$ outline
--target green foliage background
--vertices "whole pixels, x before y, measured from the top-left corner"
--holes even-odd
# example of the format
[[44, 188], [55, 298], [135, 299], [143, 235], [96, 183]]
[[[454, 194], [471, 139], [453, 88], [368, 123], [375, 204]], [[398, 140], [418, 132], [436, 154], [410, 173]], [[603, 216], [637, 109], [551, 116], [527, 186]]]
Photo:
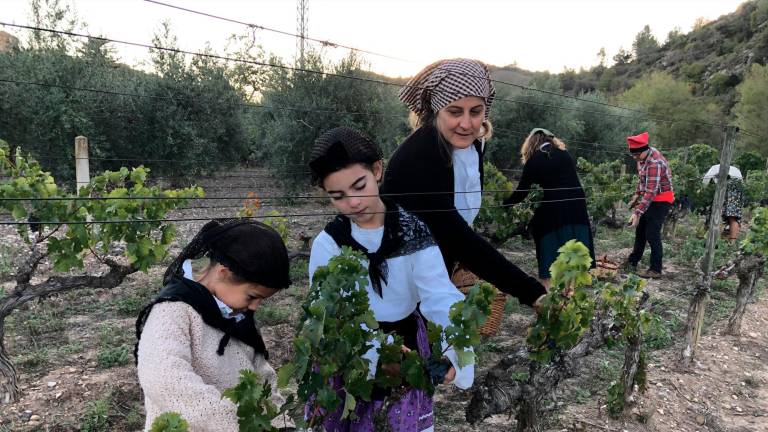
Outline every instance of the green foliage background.
[[[43, 168], [62, 180], [72, 177], [73, 140], [78, 134], [89, 137], [92, 169], [117, 169], [130, 159], [143, 159], [156, 175], [172, 175], [173, 186], [187, 185], [199, 173], [220, 171], [242, 163], [259, 163], [270, 167], [288, 187], [308, 185], [306, 162], [314, 138], [329, 128], [344, 125], [360, 129], [379, 143], [387, 156], [410, 133], [406, 109], [397, 99], [398, 86], [367, 81], [405, 82], [370, 72], [366, 59], [355, 51], [334, 62], [325, 50], [308, 50], [303, 67], [319, 73], [290, 71], [291, 63], [263, 49], [249, 32], [232, 35], [222, 53], [203, 46], [202, 52], [240, 58], [247, 62], [233, 62], [152, 49], [149, 63], [140, 68], [121, 63], [112, 44], [101, 41], [33, 31], [20, 33], [21, 46], [0, 54], [0, 78], [44, 85], [0, 83], [0, 137], [25, 149], [40, 161]], [[612, 66], [604, 49], [600, 49], [598, 65], [586, 70], [567, 69], [558, 74], [528, 72], [512, 66], [490, 67], [495, 78], [539, 89], [544, 93], [496, 83], [498, 95], [491, 114], [495, 132], [487, 148], [487, 160], [503, 170], [520, 166], [518, 153], [525, 136], [533, 127], [546, 127], [565, 140], [571, 153], [596, 164], [624, 157], [625, 136], [650, 129], [652, 144], [666, 151], [699, 143], [718, 149], [722, 141], [721, 123], [734, 121], [743, 129], [765, 137], [768, 84], [765, 65], [768, 54], [768, 0], [746, 1], [737, 11], [712, 23], [700, 23], [689, 34], [674, 29], [663, 42], [655, 37], [648, 26], [640, 28], [631, 48], [616, 55]], [[31, 0], [35, 26], [83, 32], [87, 26], [60, 0]], [[768, 150], [764, 139], [748, 134], [739, 135], [739, 150], [766, 158]], [[178, 47], [171, 25], [167, 22], [160, 24], [153, 37], [155, 46]], [[718, 40], [723, 47], [707, 57], [703, 47], [710, 40]], [[744, 63], [738, 53], [749, 53], [751, 67], [739, 69]], [[623, 110], [605, 105], [615, 102], [639, 111]], [[743, 171], [758, 170], [754, 157]], [[565, 99], [553, 93], [564, 93], [580, 99]]]

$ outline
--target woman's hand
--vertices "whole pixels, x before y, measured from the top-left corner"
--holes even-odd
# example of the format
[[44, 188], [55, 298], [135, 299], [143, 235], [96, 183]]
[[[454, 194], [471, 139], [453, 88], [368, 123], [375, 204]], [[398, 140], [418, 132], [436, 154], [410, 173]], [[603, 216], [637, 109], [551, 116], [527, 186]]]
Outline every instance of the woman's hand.
[[543, 294], [534, 302], [532, 306], [534, 310], [537, 314], [540, 312], [540, 308], [543, 301], [547, 294]]

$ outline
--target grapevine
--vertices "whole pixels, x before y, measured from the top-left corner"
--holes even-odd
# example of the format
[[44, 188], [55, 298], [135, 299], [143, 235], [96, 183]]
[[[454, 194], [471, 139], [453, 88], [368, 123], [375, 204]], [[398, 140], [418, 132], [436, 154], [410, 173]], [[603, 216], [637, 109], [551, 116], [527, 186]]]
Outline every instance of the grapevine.
[[[484, 166], [484, 179], [483, 190], [490, 192], [483, 194], [482, 206], [476, 219], [475, 224], [481, 232], [493, 241], [500, 244], [517, 235], [527, 235], [527, 225], [534, 214], [530, 204], [522, 203], [515, 206], [506, 207], [502, 206], [504, 201], [514, 190], [514, 186], [492, 163], [486, 162]], [[528, 200], [536, 201], [539, 194], [535, 192], [529, 195]]]
[[[147, 271], [149, 266], [165, 258], [175, 234], [175, 227], [162, 221], [166, 214], [191, 199], [203, 195], [202, 189], [193, 187], [179, 190], [167, 190], [146, 185], [149, 170], [142, 167], [105, 172], [93, 178], [75, 194], [68, 193], [58, 186], [53, 177], [19, 149], [11, 151], [7, 143], [0, 140], [0, 209], [8, 211], [17, 223], [16, 228], [27, 251], [14, 276], [15, 286], [0, 293], [0, 335], [2, 335], [5, 318], [18, 307], [32, 300], [65, 291], [87, 287], [98, 288], [112, 288], [120, 284], [127, 275], [136, 271]], [[84, 268], [85, 260], [90, 254], [110, 270], [99, 274], [55, 275], [41, 282], [32, 283], [41, 264], [48, 260], [53, 264], [54, 271], [61, 272]], [[0, 388], [5, 393], [0, 396], [13, 400], [18, 396], [17, 377], [15, 369], [9, 360], [4, 345], [0, 342]], [[123, 255], [125, 264], [115, 255]]]
[[150, 432], [188, 432], [189, 428], [188, 422], [181, 417], [181, 415], [175, 412], [166, 412], [157, 417], [153, 422], [150, 429]]
[[285, 412], [290, 405], [290, 400], [279, 409], [272, 402], [270, 398], [272, 391], [271, 386], [267, 380], [262, 381], [257, 373], [249, 370], [240, 370], [240, 379], [237, 385], [224, 391], [222, 395], [237, 405], [237, 416], [240, 431], [259, 432], [275, 432], [279, 430], [272, 426], [272, 420]]
[[[327, 265], [317, 269], [313, 277], [311, 290], [302, 307], [304, 314], [301, 325], [294, 340], [295, 359], [280, 368], [278, 375], [278, 385], [283, 387], [295, 376], [298, 384], [297, 399], [310, 405], [309, 427], [319, 427], [326, 415], [342, 406], [342, 419], [352, 415], [359, 400], [370, 401], [374, 386], [393, 390], [381, 411], [386, 413], [386, 408], [403, 392], [404, 386], [433, 392], [435, 384], [430, 377], [427, 364], [415, 350], [403, 353], [401, 337], [382, 333], [370, 309], [366, 289], [368, 272], [364, 265], [362, 255], [344, 247], [341, 254], [331, 259]], [[440, 360], [450, 345], [455, 350], [460, 366], [474, 363], [474, 354], [471, 348], [479, 342], [479, 328], [490, 313], [490, 305], [495, 292], [489, 284], [479, 284], [471, 289], [465, 301], [454, 304], [449, 313], [451, 325], [444, 329], [440, 325], [428, 324], [428, 334], [432, 350], [432, 360]], [[370, 366], [364, 355], [378, 344], [379, 362], [373, 379], [369, 379]], [[389, 374], [380, 365], [399, 364], [401, 372], [398, 376]], [[333, 384], [336, 383], [344, 393], [343, 401]]]
[[620, 384], [613, 384], [608, 396], [616, 400], [611, 409], [613, 413], [621, 412], [631, 398], [636, 385], [642, 390], [645, 379], [644, 357], [640, 349], [642, 341], [642, 330], [649, 320], [648, 312], [641, 309], [644, 298], [642, 280], [631, 278], [618, 287], [609, 284], [599, 287], [596, 296], [589, 271], [591, 260], [588, 249], [580, 243], [572, 239], [559, 249], [560, 255], [550, 269], [552, 276], [552, 288], [540, 305], [536, 322], [530, 330], [527, 339], [527, 348], [511, 353], [490, 369], [485, 378], [476, 385], [472, 399], [467, 409], [467, 420], [474, 423], [488, 416], [509, 410], [516, 409], [517, 431], [539, 430], [542, 402], [560, 382], [574, 374], [579, 361], [598, 348], [621, 341], [626, 343], [624, 370]]
[[628, 174], [622, 174], [622, 162], [618, 160], [599, 164], [594, 164], [581, 157], [577, 159], [577, 168], [585, 193], [588, 212], [594, 222], [593, 227], [598, 223], [606, 223], [610, 226], [617, 227], [621, 225], [618, 221], [616, 213], [616, 204], [629, 201], [634, 191], [632, 184], [632, 176]]

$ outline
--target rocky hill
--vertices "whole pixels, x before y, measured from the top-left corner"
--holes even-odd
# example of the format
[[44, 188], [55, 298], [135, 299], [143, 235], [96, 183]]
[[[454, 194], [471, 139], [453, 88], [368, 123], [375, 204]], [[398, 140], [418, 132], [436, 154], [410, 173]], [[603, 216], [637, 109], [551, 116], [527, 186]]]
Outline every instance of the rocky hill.
[[564, 91], [575, 93], [598, 90], [612, 94], [628, 89], [636, 79], [651, 71], [663, 71], [671, 73], [675, 78], [689, 82], [695, 95], [716, 96], [727, 109], [734, 103], [735, 88], [743, 79], [751, 64], [756, 63], [764, 65], [768, 59], [768, 0], [751, 0], [744, 3], [734, 12], [708, 23], [699, 23], [693, 30], [686, 34], [676, 31], [671, 32], [663, 43], [659, 43], [649, 34], [639, 32], [631, 51], [621, 52], [614, 57], [614, 66], [596, 66], [587, 71], [560, 73]]

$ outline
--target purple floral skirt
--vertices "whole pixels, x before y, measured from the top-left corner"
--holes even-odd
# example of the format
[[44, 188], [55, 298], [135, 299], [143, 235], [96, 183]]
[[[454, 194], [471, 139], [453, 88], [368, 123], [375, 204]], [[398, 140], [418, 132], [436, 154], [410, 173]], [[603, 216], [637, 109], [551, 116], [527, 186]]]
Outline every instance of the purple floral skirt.
[[[387, 416], [392, 430], [399, 432], [418, 432], [433, 430], [433, 408], [432, 397], [426, 392], [422, 390], [410, 389], [396, 402], [391, 405]], [[384, 400], [373, 400], [369, 402], [358, 400], [354, 414], [345, 419], [341, 419], [342, 409], [341, 407], [326, 417], [323, 425], [327, 432], [376, 432], [374, 418], [383, 406]], [[429, 358], [431, 352], [429, 345], [426, 327], [423, 319], [419, 313], [415, 311], [417, 326], [417, 336], [418, 352], [425, 360]], [[346, 395], [342, 388], [341, 378], [335, 378], [333, 384], [343, 402]]]

